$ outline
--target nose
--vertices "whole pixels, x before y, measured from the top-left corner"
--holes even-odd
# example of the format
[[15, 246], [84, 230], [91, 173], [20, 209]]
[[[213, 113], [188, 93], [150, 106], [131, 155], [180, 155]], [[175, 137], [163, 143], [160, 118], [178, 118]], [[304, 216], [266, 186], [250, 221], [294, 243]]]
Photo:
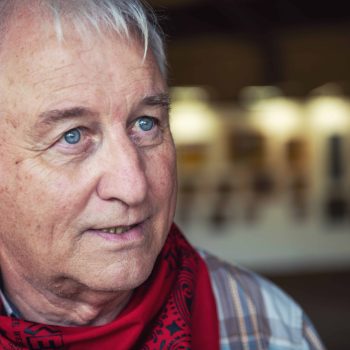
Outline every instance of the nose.
[[106, 142], [102, 152], [103, 156], [99, 158], [100, 177], [97, 186], [97, 192], [99, 197], [104, 200], [118, 200], [129, 206], [134, 206], [140, 204], [145, 200], [147, 193], [147, 180], [145, 170], [145, 166], [142, 157], [141, 150], [124, 134], [116, 139]]

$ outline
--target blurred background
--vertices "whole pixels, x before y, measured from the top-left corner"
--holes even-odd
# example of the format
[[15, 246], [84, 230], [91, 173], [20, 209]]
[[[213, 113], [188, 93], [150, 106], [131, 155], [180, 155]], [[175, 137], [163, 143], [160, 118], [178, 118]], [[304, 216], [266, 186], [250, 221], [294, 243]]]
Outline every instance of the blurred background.
[[172, 104], [171, 121], [178, 154], [179, 168], [179, 195], [176, 221], [193, 243], [212, 252], [230, 262], [243, 265], [265, 275], [283, 288], [302, 305], [314, 322], [329, 350], [350, 350], [350, 153], [350, 13], [346, 1], [325, 2], [309, 0], [151, 0], [150, 3], [161, 17], [161, 25], [167, 36]]

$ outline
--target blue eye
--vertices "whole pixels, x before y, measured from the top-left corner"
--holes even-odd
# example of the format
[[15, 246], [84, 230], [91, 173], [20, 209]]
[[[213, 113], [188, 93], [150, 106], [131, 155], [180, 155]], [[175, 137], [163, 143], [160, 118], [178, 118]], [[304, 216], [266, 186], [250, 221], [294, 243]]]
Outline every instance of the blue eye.
[[138, 126], [144, 131], [149, 131], [154, 127], [155, 123], [154, 118], [148, 117], [141, 117], [137, 122]]
[[76, 144], [80, 141], [81, 137], [81, 132], [79, 129], [75, 128], [68, 131], [64, 134], [64, 138], [67, 143], [70, 144]]

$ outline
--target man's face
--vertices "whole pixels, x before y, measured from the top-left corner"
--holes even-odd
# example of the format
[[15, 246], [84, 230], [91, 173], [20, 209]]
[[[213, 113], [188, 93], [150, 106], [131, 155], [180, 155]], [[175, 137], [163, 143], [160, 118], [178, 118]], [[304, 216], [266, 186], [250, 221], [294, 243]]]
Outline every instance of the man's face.
[[[0, 80], [0, 268], [22, 276], [32, 283], [46, 287], [61, 286], [61, 282], [72, 280], [96, 290], [126, 290], [134, 288], [146, 279], [164, 242], [174, 214], [176, 191], [176, 176], [174, 147], [169, 129], [166, 99], [167, 88], [151, 55], [143, 62], [143, 50], [137, 42], [127, 43], [118, 37], [94, 38], [86, 42], [66, 33], [64, 42], [59, 45], [53, 33], [31, 32], [31, 23], [9, 31], [9, 40], [2, 46]], [[127, 231], [121, 234], [115, 231]]]

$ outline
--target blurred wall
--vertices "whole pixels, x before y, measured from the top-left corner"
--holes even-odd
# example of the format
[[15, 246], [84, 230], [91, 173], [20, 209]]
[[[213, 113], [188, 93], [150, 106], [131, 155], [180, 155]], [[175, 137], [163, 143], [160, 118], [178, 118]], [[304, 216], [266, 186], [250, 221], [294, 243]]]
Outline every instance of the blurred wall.
[[[262, 85], [270, 83], [267, 70], [266, 57], [267, 53], [252, 39], [243, 35], [209, 34], [192, 37], [189, 32], [188, 38], [175, 39], [169, 38], [168, 43], [168, 48], [170, 68], [170, 82], [172, 86], [204, 85], [212, 87], [216, 99], [232, 100], [236, 98], [243, 87], [253, 85]], [[283, 87], [288, 94], [303, 96], [313, 89], [328, 82], [339, 82], [345, 91], [349, 93], [350, 71], [348, 65], [350, 58], [350, 24], [341, 23], [323, 26], [317, 25], [310, 27], [283, 29], [273, 34], [276, 54], [272, 61], [278, 72], [278, 76], [274, 83]]]
[[163, 17], [161, 21], [167, 35], [170, 71], [169, 81], [172, 88], [173, 104], [171, 120], [177, 145], [179, 166], [179, 196], [176, 220], [193, 243], [208, 250], [229, 261], [247, 266], [266, 275], [292, 295], [304, 308], [315, 324], [329, 350], [349, 350], [348, 335], [350, 331], [348, 323], [350, 279], [350, 102], [350, 15], [345, 3], [335, 0], [330, 3], [294, 0], [180, 0], [151, 0]]

